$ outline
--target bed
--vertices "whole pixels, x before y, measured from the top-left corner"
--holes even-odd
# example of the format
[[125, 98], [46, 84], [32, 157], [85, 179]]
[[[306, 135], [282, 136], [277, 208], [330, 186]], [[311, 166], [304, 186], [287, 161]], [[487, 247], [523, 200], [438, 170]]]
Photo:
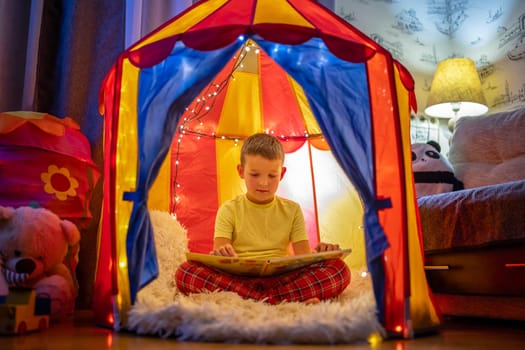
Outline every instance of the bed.
[[450, 147], [449, 159], [454, 168], [455, 174], [465, 185], [464, 190], [419, 197], [418, 201], [425, 253], [425, 267], [428, 281], [443, 314], [448, 315], [520, 320], [525, 320], [525, 108], [512, 111], [498, 113], [480, 117], [462, 118], [457, 121]]

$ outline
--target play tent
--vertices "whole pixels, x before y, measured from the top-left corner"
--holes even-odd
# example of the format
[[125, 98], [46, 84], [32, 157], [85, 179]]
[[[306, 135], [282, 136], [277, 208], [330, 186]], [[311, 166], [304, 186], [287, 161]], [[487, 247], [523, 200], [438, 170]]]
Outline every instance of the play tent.
[[[306, 0], [212, 0], [200, 2], [166, 23], [121, 54], [104, 81], [101, 91], [101, 111], [105, 119], [104, 197], [94, 298], [97, 321], [117, 329], [126, 325], [126, 313], [134, 302], [138, 291], [158, 274], [149, 210], [156, 209], [172, 212], [187, 229], [191, 250], [203, 252], [211, 247], [215, 211], [224, 200], [243, 190], [234, 171], [243, 139], [255, 132], [269, 132], [280, 138], [287, 152], [286, 160], [295, 170], [287, 172], [288, 185], [282, 185], [284, 194], [293, 199], [300, 197], [312, 241], [324, 239], [321, 214], [354, 193], [358, 196], [357, 204], [338, 217], [341, 240], [355, 231], [345, 229], [358, 211], [363, 245], [354, 248], [362, 251], [372, 278], [379, 319], [390, 334], [407, 337], [440, 324], [439, 317], [433, 305], [423, 269], [423, 255], [411, 167], [409, 127], [409, 111], [416, 108], [411, 75], [386, 50], [320, 4]], [[334, 190], [326, 186], [333, 183], [341, 185]], [[323, 174], [337, 177], [325, 180]]]

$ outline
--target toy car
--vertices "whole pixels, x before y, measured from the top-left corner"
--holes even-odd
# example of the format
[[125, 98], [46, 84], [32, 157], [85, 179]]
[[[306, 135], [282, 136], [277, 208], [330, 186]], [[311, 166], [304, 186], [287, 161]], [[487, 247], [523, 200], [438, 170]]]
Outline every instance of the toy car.
[[5, 303], [0, 303], [0, 334], [17, 334], [22, 335], [27, 332], [46, 330], [49, 326], [49, 318], [51, 302], [49, 298], [41, 297], [37, 297], [34, 289], [20, 288], [12, 288], [5, 299]]

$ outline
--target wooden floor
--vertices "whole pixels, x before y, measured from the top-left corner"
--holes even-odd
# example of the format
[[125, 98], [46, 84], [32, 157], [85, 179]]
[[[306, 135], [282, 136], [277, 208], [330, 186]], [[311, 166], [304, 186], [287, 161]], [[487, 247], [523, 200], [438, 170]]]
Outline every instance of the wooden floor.
[[[264, 345], [244, 344], [231, 344], [179, 342], [172, 339], [165, 339], [154, 337], [144, 337], [124, 332], [114, 332], [108, 329], [93, 326], [88, 320], [78, 319], [73, 322], [53, 325], [45, 331], [26, 334], [22, 336], [0, 336], [0, 349], [33, 350], [51, 349], [56, 350], [91, 350], [114, 349], [141, 350], [189, 350], [262, 349]], [[347, 345], [336, 345], [336, 349], [387, 349], [404, 350], [423, 349], [427, 350], [438, 349], [491, 349], [502, 350], [525, 349], [525, 322], [510, 322], [476, 319], [446, 318], [442, 328], [438, 333], [431, 335], [409, 340], [387, 340], [373, 347], [369, 344]], [[272, 350], [294, 349], [299, 350], [307, 350], [326, 349], [327, 345], [304, 345], [282, 346], [271, 346]]]

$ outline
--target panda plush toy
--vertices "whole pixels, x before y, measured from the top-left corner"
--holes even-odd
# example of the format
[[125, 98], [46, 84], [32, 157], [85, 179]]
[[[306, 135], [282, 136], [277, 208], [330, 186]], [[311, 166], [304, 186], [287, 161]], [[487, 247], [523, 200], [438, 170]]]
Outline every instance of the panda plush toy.
[[412, 166], [414, 174], [415, 187], [416, 191], [416, 197], [453, 191], [463, 189], [463, 183], [455, 177], [452, 166], [446, 158], [440, 154], [441, 148], [437, 142], [433, 141], [429, 141], [426, 143], [416, 143], [412, 144]]

